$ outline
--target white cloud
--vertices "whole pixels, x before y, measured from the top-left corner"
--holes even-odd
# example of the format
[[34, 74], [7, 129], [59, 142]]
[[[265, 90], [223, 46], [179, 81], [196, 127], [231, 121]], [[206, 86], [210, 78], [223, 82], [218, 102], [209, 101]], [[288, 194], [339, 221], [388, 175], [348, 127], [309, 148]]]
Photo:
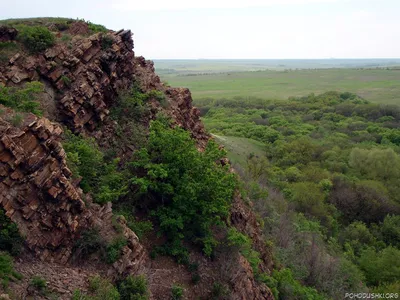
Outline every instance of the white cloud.
[[199, 0], [195, 1], [185, 0], [150, 0], [144, 1], [120, 0], [112, 2], [112, 8], [125, 11], [130, 10], [130, 11], [157, 10], [170, 10], [193, 9], [216, 8], [237, 8], [260, 7], [265, 7], [281, 5], [299, 5], [317, 3], [330, 3], [339, 1], [341, 0], [245, 0]]

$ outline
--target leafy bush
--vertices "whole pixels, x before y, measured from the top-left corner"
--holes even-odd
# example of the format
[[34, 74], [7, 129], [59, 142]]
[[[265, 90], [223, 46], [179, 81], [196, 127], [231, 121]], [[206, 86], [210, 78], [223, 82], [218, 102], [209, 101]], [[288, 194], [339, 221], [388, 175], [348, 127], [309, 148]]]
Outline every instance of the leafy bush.
[[14, 271], [12, 257], [7, 254], [3, 253], [0, 252], [0, 277], [1, 283], [4, 289], [8, 287], [8, 282], [11, 280], [20, 280], [22, 279], [22, 275]]
[[229, 228], [227, 238], [228, 246], [232, 246], [237, 247], [237, 250], [247, 259], [251, 266], [255, 275], [258, 275], [259, 271], [258, 267], [261, 261], [260, 257], [258, 252], [252, 249], [252, 243], [250, 238], [236, 230], [235, 228]]
[[120, 296], [122, 300], [144, 300], [148, 299], [148, 290], [147, 281], [144, 276], [131, 276], [131, 275], [127, 277], [119, 284], [118, 289]]
[[277, 282], [277, 287], [279, 294], [279, 299], [283, 299], [316, 300], [322, 300], [326, 298], [319, 294], [315, 289], [301, 285], [298, 281], [294, 279], [292, 274], [289, 269], [283, 269], [279, 271], [275, 270], [273, 272], [273, 277]]
[[206, 255], [210, 255], [218, 241], [213, 237], [211, 227], [222, 223], [228, 215], [230, 204], [236, 184], [235, 177], [227, 168], [215, 163], [225, 155], [214, 142], [210, 142], [204, 152], [199, 152], [194, 141], [187, 132], [179, 128], [170, 128], [168, 123], [159, 121], [152, 121], [150, 128], [150, 134], [147, 147], [137, 152], [131, 167], [134, 174], [144, 174], [132, 178], [132, 182], [140, 193], [147, 199], [157, 199], [152, 204], [155, 208], [153, 214], [158, 220], [161, 232], [167, 236], [169, 246], [166, 251], [173, 256], [186, 252], [182, 249], [182, 242], [185, 238], [199, 243], [203, 246], [203, 250]]
[[94, 253], [105, 249], [105, 242], [101, 237], [99, 233], [99, 229], [94, 228], [83, 232], [81, 236], [76, 242], [74, 248], [74, 255], [77, 257], [81, 258], [85, 258]]
[[14, 256], [19, 254], [21, 250], [23, 242], [23, 238], [20, 236], [19, 231], [17, 225], [10, 220], [5, 214], [4, 210], [0, 208], [0, 251], [7, 251]]
[[398, 215], [387, 215], [384, 220], [381, 226], [381, 232], [384, 240], [387, 244], [392, 245], [398, 248], [400, 248], [400, 216]]
[[173, 285], [171, 289], [172, 297], [173, 300], [178, 300], [182, 299], [184, 291], [182, 287], [177, 285]]
[[123, 93], [118, 97], [116, 105], [114, 105], [109, 115], [114, 119], [121, 121], [125, 121], [131, 119], [136, 121], [140, 121], [147, 113], [149, 109], [145, 106], [145, 102], [148, 98], [146, 94], [142, 92], [140, 88], [136, 83], [129, 92]]
[[33, 82], [25, 83], [24, 88], [7, 87], [0, 85], [0, 104], [11, 108], [17, 111], [30, 112], [40, 116], [42, 113], [40, 109], [39, 110], [40, 104], [36, 100], [39, 94], [43, 92], [43, 85], [39, 82]]
[[120, 236], [114, 239], [106, 248], [106, 262], [110, 264], [114, 263], [115, 262], [121, 257], [122, 253], [122, 249], [127, 245], [127, 241], [124, 237]]
[[360, 256], [359, 261], [360, 268], [364, 271], [366, 278], [368, 284], [375, 286], [377, 286], [383, 283], [387, 283], [389, 284], [400, 280], [400, 250], [397, 249], [391, 246], [377, 252], [374, 248], [369, 248], [363, 251]]
[[94, 200], [98, 203], [103, 204], [107, 202], [111, 202], [116, 200], [121, 196], [125, 195], [127, 191], [127, 182], [123, 171], [118, 171], [118, 160], [114, 160], [110, 162], [105, 161], [104, 155], [100, 150], [96, 142], [93, 138], [85, 138], [73, 134], [66, 129], [63, 146], [67, 154], [67, 163], [75, 177], [82, 177], [80, 185], [84, 192], [92, 192], [94, 196]]
[[70, 86], [72, 81], [71, 80], [68, 76], [64, 75], [62, 75], [60, 79], [64, 84], [64, 85], [68, 87]]
[[229, 292], [226, 286], [218, 282], [215, 282], [213, 285], [211, 292], [211, 299], [215, 299], [216, 300], [220, 299], [220, 298], [228, 295], [229, 293]]
[[116, 287], [113, 286], [108, 280], [104, 279], [99, 276], [96, 276], [89, 279], [89, 288], [91, 295], [89, 296], [78, 290], [74, 291], [72, 299], [75, 300], [120, 300], [120, 295]]
[[88, 27], [91, 31], [95, 33], [100, 32], [106, 32], [108, 31], [106, 27], [102, 25], [99, 24], [95, 24], [89, 21], [87, 21]]
[[106, 50], [110, 48], [112, 45], [114, 41], [113, 40], [110, 36], [106, 35], [104, 35], [103, 37], [102, 35], [101, 44], [101, 48], [102, 50]]
[[38, 26], [30, 26], [20, 25], [18, 28], [19, 32], [18, 34], [18, 38], [28, 50], [32, 53], [36, 53], [41, 52], [54, 45], [55, 41], [55, 37], [46, 27]]
[[33, 276], [30, 282], [30, 285], [34, 287], [36, 289], [41, 292], [45, 292], [46, 288], [47, 288], [47, 284], [46, 280], [39, 276]]
[[8, 63], [10, 59], [19, 49], [18, 44], [14, 42], [0, 42], [0, 63]]

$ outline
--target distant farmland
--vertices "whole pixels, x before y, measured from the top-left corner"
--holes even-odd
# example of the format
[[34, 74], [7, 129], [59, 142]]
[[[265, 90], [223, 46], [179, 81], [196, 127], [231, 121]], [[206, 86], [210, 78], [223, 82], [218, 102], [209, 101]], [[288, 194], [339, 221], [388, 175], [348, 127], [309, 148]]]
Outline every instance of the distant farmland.
[[[259, 71], [239, 71], [244, 69], [254, 67], [255, 64], [246, 64], [238, 62], [222, 63], [218, 61], [213, 65], [207, 60], [203, 64], [199, 63], [186, 65], [186, 70], [184, 64], [170, 64], [169, 72], [159, 72], [162, 80], [166, 81], [171, 85], [191, 88], [194, 99], [209, 97], [216, 98], [242, 96], [252, 96], [269, 99], [286, 99], [291, 96], [301, 96], [313, 93], [317, 94], [331, 90], [353, 92], [373, 102], [400, 104], [400, 68], [394, 68], [340, 68], [284, 70], [280, 69]], [[161, 66], [168, 67], [164, 60]], [[313, 66], [318, 65], [314, 62]], [[234, 71], [226, 71], [230, 69]]]

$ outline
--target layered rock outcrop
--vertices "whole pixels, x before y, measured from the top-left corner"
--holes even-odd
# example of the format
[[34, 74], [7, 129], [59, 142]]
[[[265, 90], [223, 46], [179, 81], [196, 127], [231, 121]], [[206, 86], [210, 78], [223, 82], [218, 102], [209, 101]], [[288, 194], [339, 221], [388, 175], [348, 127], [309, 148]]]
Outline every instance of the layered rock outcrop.
[[175, 124], [191, 132], [192, 136], [197, 142], [200, 148], [204, 148], [210, 137], [206, 132], [203, 124], [200, 119], [200, 112], [192, 103], [193, 101], [191, 95], [190, 90], [186, 88], [173, 88], [165, 85], [155, 73], [154, 64], [152, 61], [146, 60], [142, 57], [135, 57], [134, 64], [134, 80], [139, 83], [142, 89], [146, 92], [156, 89], [163, 92], [167, 97], [169, 106], [164, 109], [171, 117], [175, 122]]
[[70, 248], [65, 246], [73, 243], [82, 219], [82, 213], [85, 207], [78, 189], [71, 183], [71, 173], [66, 164], [64, 151], [59, 141], [62, 131], [60, 126], [45, 119], [39, 119], [32, 115], [28, 115], [25, 119], [22, 129], [17, 128], [0, 118], [0, 203], [10, 218], [17, 223], [21, 232], [26, 238], [27, 245], [41, 257], [46, 258], [51, 250], [58, 250], [57, 258], [64, 262], [68, 259]]
[[[39, 80], [47, 82], [54, 91], [54, 104], [57, 109], [57, 115], [49, 115], [51, 119], [64, 123], [72, 130], [76, 132], [87, 130], [91, 131], [109, 114], [109, 108], [120, 90], [128, 89], [132, 83], [133, 67], [133, 45], [131, 30], [121, 30], [117, 32], [101, 33], [94, 34], [86, 38], [81, 36], [74, 37], [69, 44], [59, 43], [42, 54], [26, 56], [18, 52], [14, 55], [6, 66], [0, 66], [0, 83], [7, 85], [18, 85], [27, 81]], [[8, 31], [4, 31], [4, 35], [0, 31], [0, 39], [8, 39]]]
[[[70, 259], [75, 242], [83, 231], [89, 228], [98, 228], [102, 237], [111, 240], [116, 234], [114, 227], [111, 205], [101, 206], [92, 204], [87, 207], [82, 199], [82, 192], [72, 178], [71, 173], [66, 163], [66, 155], [60, 142], [62, 130], [58, 124], [51, 122], [45, 118], [38, 118], [31, 114], [27, 114], [20, 128], [14, 126], [0, 117], [0, 206], [6, 211], [6, 215], [17, 224], [21, 233], [26, 239], [26, 245], [42, 259], [61, 263], [65, 263]], [[118, 220], [123, 236], [128, 240], [128, 245], [124, 248], [122, 257], [113, 265], [115, 273], [137, 272], [143, 262], [145, 253], [137, 237], [126, 225], [125, 220]]]

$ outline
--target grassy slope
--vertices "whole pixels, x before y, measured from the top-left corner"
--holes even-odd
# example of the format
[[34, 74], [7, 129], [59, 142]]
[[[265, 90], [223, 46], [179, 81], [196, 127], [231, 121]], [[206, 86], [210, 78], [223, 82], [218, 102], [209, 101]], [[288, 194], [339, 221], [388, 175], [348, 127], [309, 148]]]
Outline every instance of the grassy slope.
[[218, 144], [223, 145], [228, 152], [228, 158], [234, 163], [240, 164], [241, 166], [245, 166], [246, 158], [248, 154], [252, 153], [258, 156], [265, 156], [265, 146], [260, 142], [256, 141], [252, 139], [236, 137], [227, 136], [223, 136], [213, 135], [213, 136]]
[[222, 97], [247, 96], [255, 96], [270, 99], [286, 99], [291, 96], [300, 96], [307, 95], [313, 92], [317, 94], [332, 90], [353, 92], [373, 102], [378, 102], [396, 104], [400, 104], [400, 86], [398, 83], [400, 80], [400, 70], [373, 69], [320, 69], [318, 70], [276, 71], [245, 72], [191, 76], [181, 76], [165, 75], [161, 77], [173, 86], [181, 86], [190, 88], [193, 94], [194, 98], [209, 97], [217, 98]]

